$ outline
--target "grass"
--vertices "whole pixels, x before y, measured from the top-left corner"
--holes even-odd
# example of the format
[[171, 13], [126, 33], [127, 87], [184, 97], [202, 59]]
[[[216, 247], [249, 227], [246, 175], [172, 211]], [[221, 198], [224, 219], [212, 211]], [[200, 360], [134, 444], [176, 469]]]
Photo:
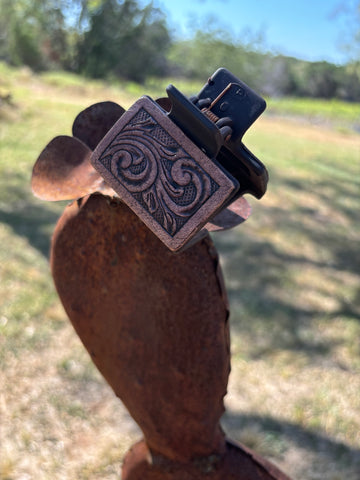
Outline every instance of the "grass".
[[334, 99], [328, 100], [301, 98], [293, 98], [289, 97], [287, 98], [271, 99], [271, 109], [274, 114], [278, 113], [282, 115], [286, 114], [292, 116], [301, 117], [313, 123], [327, 124], [329, 126], [334, 126], [339, 130], [345, 132], [352, 129], [360, 131], [360, 104], [348, 103]]
[[[270, 174], [269, 190], [261, 202], [249, 197], [254, 213], [242, 227], [213, 236], [221, 256], [231, 307], [232, 346], [232, 367], [223, 426], [231, 437], [247, 444], [276, 463], [296, 480], [358, 480], [360, 476], [360, 344], [359, 235], [360, 136], [354, 128], [360, 105], [292, 99], [268, 100], [268, 114], [259, 119], [243, 140], [268, 167]], [[93, 366], [65, 316], [52, 285], [47, 259], [51, 231], [65, 204], [42, 202], [32, 197], [29, 186], [32, 166], [40, 151], [57, 134], [70, 134], [72, 120], [81, 109], [96, 101], [115, 100], [127, 107], [143, 93], [161, 97], [166, 80], [159, 85], [150, 80], [143, 86], [116, 83], [108, 85], [57, 72], [38, 77], [27, 70], [12, 70], [0, 63], [0, 92], [11, 92], [12, 103], [0, 107], [0, 479], [118, 479], [122, 455], [141, 434]], [[188, 94], [196, 92], [200, 86], [172, 82]]]

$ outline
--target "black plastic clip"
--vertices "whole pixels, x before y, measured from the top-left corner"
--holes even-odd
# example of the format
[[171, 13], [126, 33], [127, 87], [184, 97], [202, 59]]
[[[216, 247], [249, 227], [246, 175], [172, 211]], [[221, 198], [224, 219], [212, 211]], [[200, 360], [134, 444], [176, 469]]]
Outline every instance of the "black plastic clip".
[[246, 147], [242, 142], [242, 137], [248, 129], [263, 112], [267, 106], [265, 100], [225, 68], [219, 68], [209, 79], [198, 95], [188, 99], [177, 89], [173, 85], [169, 85], [166, 90], [171, 104], [171, 110], [168, 115], [198, 147], [202, 149], [207, 156], [215, 160], [231, 175], [239, 182], [239, 189], [231, 200], [232, 201], [245, 193], [249, 193], [260, 199], [266, 191], [268, 179], [268, 174], [264, 165]]

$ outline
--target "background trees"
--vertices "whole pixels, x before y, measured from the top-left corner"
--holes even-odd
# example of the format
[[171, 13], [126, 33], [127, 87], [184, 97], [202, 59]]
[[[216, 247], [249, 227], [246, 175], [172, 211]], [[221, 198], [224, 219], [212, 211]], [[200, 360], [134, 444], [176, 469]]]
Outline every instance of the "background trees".
[[[71, 70], [95, 78], [117, 77], [142, 82], [148, 77], [180, 76], [202, 80], [220, 66], [225, 66], [246, 82], [263, 94], [275, 96], [291, 95], [324, 98], [339, 98], [351, 101], [360, 101], [360, 27], [352, 33], [353, 60], [346, 65], [338, 66], [325, 62], [307, 62], [279, 55], [275, 56], [247, 43], [232, 38], [224, 31], [209, 27], [195, 31], [191, 39], [172, 39], [164, 14], [151, 3], [141, 7], [137, 0], [0, 0], [0, 59], [14, 65], [26, 65], [34, 70], [59, 69]], [[358, 20], [354, 25], [360, 25], [360, 2]]]
[[66, 0], [0, 0], [0, 57], [5, 60], [15, 65], [27, 65], [36, 71], [57, 66], [67, 67], [67, 58], [69, 54], [69, 45], [70, 33], [67, 28], [65, 16], [66, 6]]
[[91, 11], [87, 10], [88, 22], [88, 27], [79, 40], [77, 56], [78, 62], [77, 66], [79, 71], [93, 77], [103, 77], [111, 74], [141, 82], [149, 75], [164, 75], [166, 71], [166, 52], [170, 42], [170, 37], [163, 14], [150, 4], [141, 9], [135, 0], [126, 0], [122, 2], [115, 0], [103, 0]]

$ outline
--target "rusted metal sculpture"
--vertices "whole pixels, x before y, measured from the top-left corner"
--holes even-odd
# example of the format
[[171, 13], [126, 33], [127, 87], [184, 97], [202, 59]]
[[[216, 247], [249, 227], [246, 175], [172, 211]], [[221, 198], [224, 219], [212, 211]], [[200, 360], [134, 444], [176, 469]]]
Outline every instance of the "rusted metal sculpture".
[[[185, 120], [187, 104], [177, 93], [155, 103], [146, 97], [127, 112], [112, 102], [95, 104], [79, 114], [73, 125], [73, 137], [57, 137], [48, 144], [34, 166], [32, 184], [34, 194], [47, 200], [78, 199], [66, 208], [55, 229], [51, 252], [51, 269], [59, 296], [74, 327], [95, 364], [142, 430], [145, 438], [130, 449], [123, 462], [122, 480], [271, 480], [289, 479], [274, 466], [250, 450], [227, 439], [220, 425], [230, 368], [229, 310], [217, 253], [207, 231], [238, 225], [251, 213], [248, 205], [241, 195], [246, 190], [261, 196], [266, 185], [266, 174], [261, 165], [240, 142], [244, 128], [235, 135], [238, 124], [235, 117], [223, 121], [209, 106], [222, 106], [208, 98], [209, 88], [230, 73], [222, 70], [204, 86], [205, 102], [201, 94], [190, 102], [195, 109], [195, 124]], [[240, 156], [244, 157], [245, 182], [240, 182], [234, 165], [230, 172], [225, 169]], [[231, 78], [236, 89], [244, 88], [245, 109], [251, 106], [251, 91]], [[211, 133], [215, 124], [217, 139], [213, 145], [206, 127], [210, 125]], [[195, 134], [186, 130], [186, 125], [197, 125]], [[199, 136], [206, 140], [206, 148], [199, 143]], [[217, 190], [222, 194], [207, 203]], [[246, 168], [246, 162], [253, 162], [254, 168]], [[217, 162], [216, 169], [215, 173], [210, 161]], [[194, 165], [200, 159], [204, 164]]]

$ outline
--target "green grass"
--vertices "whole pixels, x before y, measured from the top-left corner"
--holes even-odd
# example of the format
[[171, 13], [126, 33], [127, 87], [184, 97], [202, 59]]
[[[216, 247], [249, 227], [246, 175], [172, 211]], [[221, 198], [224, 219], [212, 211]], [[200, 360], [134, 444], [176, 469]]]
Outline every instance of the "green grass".
[[[231, 308], [232, 348], [232, 369], [223, 424], [230, 436], [245, 443], [271, 459], [297, 480], [358, 480], [360, 476], [360, 410], [358, 398], [360, 389], [360, 264], [359, 251], [360, 229], [360, 135], [353, 130], [360, 105], [299, 99], [269, 100], [267, 113], [246, 133], [245, 143], [270, 169], [269, 191], [261, 201], [248, 197], [254, 211], [249, 220], [239, 228], [213, 235], [221, 257]], [[199, 85], [173, 80], [158, 83], [150, 79], [144, 86], [116, 83], [109, 85], [58, 72], [37, 76], [26, 70], [11, 69], [0, 63], [0, 92], [11, 92], [12, 104], [0, 106], [0, 413], [1, 420], [0, 479], [45, 478], [117, 479], [122, 456], [140, 434], [93, 366], [66, 318], [53, 287], [48, 265], [48, 252], [51, 233], [65, 203], [42, 202], [33, 197], [29, 188], [32, 166], [40, 151], [55, 134], [70, 134], [73, 118], [83, 108], [96, 101], [115, 100], [127, 107], [142, 94], [160, 97], [169, 81], [188, 94], [197, 92]]]
[[288, 98], [271, 99], [270, 102], [271, 113], [283, 115], [292, 115], [303, 118], [314, 123], [326, 123], [336, 127], [341, 130], [354, 129], [360, 132], [360, 104], [340, 101], [335, 99], [331, 100], [327, 100], [303, 98], [296, 98], [286, 97]]

